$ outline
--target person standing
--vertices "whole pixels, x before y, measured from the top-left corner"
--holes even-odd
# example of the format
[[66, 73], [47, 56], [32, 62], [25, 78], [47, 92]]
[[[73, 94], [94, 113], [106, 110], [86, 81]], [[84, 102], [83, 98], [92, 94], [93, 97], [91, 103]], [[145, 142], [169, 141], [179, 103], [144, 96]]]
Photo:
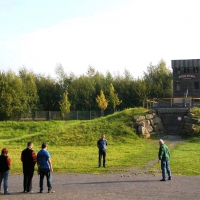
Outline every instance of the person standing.
[[160, 148], [159, 146], [158, 159], [158, 163], [161, 163], [162, 177], [163, 178], [159, 181], [166, 181], [166, 170], [168, 175], [168, 180], [172, 180], [172, 177], [169, 163], [170, 157], [170, 152], [167, 145], [165, 145], [163, 140], [161, 138], [159, 141]]
[[23, 173], [24, 177], [23, 182], [23, 188], [24, 188], [23, 192], [26, 193], [32, 193], [32, 180], [34, 173], [34, 168], [37, 161], [37, 159], [35, 151], [32, 150], [33, 146], [33, 144], [32, 142], [28, 142], [27, 144], [27, 148], [22, 151], [21, 155], [21, 159], [23, 166]]
[[46, 175], [47, 182], [48, 192], [49, 193], [53, 193], [56, 191], [52, 190], [52, 176], [51, 172], [53, 172], [53, 169], [51, 159], [50, 153], [47, 150], [47, 144], [45, 143], [43, 143], [41, 148], [42, 148], [37, 154], [37, 161], [38, 169], [40, 177], [39, 185], [40, 189], [40, 193], [43, 193], [43, 180]]
[[11, 164], [11, 160], [10, 159], [7, 155], [8, 154], [8, 150], [7, 148], [3, 148], [1, 152], [0, 159], [0, 190], [1, 192], [1, 188], [2, 180], [4, 180], [4, 195], [10, 194], [8, 192], [8, 177]]
[[97, 142], [97, 146], [99, 150], [99, 153], [98, 166], [101, 167], [101, 163], [102, 157], [103, 155], [103, 167], [106, 167], [106, 151], [107, 143], [108, 145], [106, 138], [105, 140], [105, 135], [103, 134], [102, 133], [101, 137]]

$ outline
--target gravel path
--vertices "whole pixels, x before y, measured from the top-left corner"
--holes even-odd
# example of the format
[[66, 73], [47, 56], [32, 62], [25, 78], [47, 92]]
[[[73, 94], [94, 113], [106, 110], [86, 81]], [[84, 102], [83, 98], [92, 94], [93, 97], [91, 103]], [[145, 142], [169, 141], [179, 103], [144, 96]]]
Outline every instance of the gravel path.
[[174, 176], [172, 181], [160, 182], [161, 176], [160, 174], [155, 175], [143, 174], [135, 175], [126, 173], [122, 175], [120, 174], [106, 174], [102, 175], [80, 174], [75, 175], [71, 174], [57, 174], [53, 173], [53, 189], [57, 192], [50, 194], [46, 193], [44, 187], [44, 193], [40, 194], [38, 186], [39, 177], [36, 175], [34, 175], [33, 180], [33, 190], [36, 191], [32, 194], [26, 194], [22, 193], [22, 175], [11, 175], [9, 178], [9, 187], [10, 195], [1, 195], [0, 199], [5, 200], [5, 199], [20, 200], [33, 200], [37, 199], [44, 200], [48, 199], [49, 200], [53, 199], [60, 200], [74, 199], [81, 200], [123, 200], [136, 199], [134, 200], [146, 199], [144, 200], [150, 199], [154, 200], [161, 199], [176, 199], [195, 200], [200, 199], [200, 187], [199, 189], [200, 177], [198, 176]]
[[[164, 182], [160, 182], [161, 177], [161, 173], [153, 175], [143, 173], [136, 175], [132, 171], [122, 174], [105, 174], [101, 175], [85, 174], [61, 174], [53, 173], [53, 189], [57, 192], [50, 194], [47, 193], [47, 189], [45, 184], [44, 191], [42, 194], [38, 193], [39, 189], [39, 179], [38, 175], [34, 175], [33, 180], [33, 186], [34, 194], [26, 194], [22, 193], [23, 178], [22, 174], [20, 175], [9, 175], [9, 187], [10, 195], [0, 195], [0, 200], [31, 200], [35, 199], [46, 200], [46, 199], [51, 200], [51, 199], [62, 200], [74, 199], [79, 200], [126, 200], [147, 200], [149, 199], [154, 200], [167, 199], [195, 200], [200, 199], [200, 190], [199, 186], [200, 180], [200, 176], [173, 176], [173, 180]], [[170, 137], [164, 139], [171, 141], [170, 145], [175, 145], [179, 142], [181, 142], [181, 138]]]

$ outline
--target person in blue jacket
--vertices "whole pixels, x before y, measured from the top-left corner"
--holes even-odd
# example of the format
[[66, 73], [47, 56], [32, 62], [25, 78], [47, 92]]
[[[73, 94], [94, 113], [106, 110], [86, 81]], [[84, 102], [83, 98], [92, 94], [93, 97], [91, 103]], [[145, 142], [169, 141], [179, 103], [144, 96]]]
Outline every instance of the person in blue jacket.
[[103, 156], [103, 167], [106, 167], [106, 148], [108, 144], [106, 138], [105, 140], [105, 135], [103, 134], [102, 133], [101, 137], [97, 142], [97, 146], [99, 150], [99, 153], [98, 166], [101, 167], [101, 162]]
[[46, 175], [47, 182], [48, 192], [49, 193], [53, 193], [56, 191], [52, 190], [52, 175], [53, 169], [51, 159], [50, 153], [47, 150], [47, 144], [45, 143], [42, 144], [42, 148], [37, 154], [37, 158], [38, 172], [40, 176], [39, 187], [40, 185], [40, 193], [43, 193], [43, 180]]

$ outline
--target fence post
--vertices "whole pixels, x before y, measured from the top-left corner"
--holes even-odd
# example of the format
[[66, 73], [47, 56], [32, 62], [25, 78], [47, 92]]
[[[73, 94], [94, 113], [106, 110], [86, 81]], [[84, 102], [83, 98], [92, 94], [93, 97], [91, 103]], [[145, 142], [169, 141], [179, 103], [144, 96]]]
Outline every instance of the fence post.
[[78, 119], [78, 110], [77, 112], [77, 121]]
[[51, 111], [49, 111], [49, 120], [51, 120]]

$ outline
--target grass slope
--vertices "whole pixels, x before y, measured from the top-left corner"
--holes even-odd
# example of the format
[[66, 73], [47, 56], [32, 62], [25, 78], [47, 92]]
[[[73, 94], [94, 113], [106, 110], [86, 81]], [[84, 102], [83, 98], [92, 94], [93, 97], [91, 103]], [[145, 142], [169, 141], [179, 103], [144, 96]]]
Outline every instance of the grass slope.
[[[48, 149], [52, 157], [53, 166], [55, 172], [78, 173], [111, 173], [128, 170], [132, 167], [140, 169], [146, 169], [148, 163], [157, 157], [158, 147], [157, 137], [149, 139], [141, 139], [136, 133], [134, 129], [134, 116], [139, 115], [144, 115], [148, 110], [141, 108], [132, 108], [104, 117], [92, 120], [82, 121], [77, 120], [69, 121], [56, 121], [34, 122], [0, 122], [0, 149], [6, 146], [9, 150], [9, 153], [12, 163], [11, 173], [22, 173], [22, 168], [20, 158], [21, 151], [25, 148], [28, 141], [33, 141], [34, 145], [33, 149], [37, 152], [39, 151], [42, 142], [48, 142]], [[191, 154], [195, 156], [200, 156], [195, 152], [200, 152], [200, 148], [198, 145], [199, 141], [193, 139], [193, 142], [188, 140], [184, 143], [171, 150], [172, 158], [171, 166], [175, 173], [180, 174], [200, 174], [200, 170], [197, 168], [197, 164], [191, 164]], [[98, 150], [96, 146], [96, 143], [102, 133], [105, 134], [108, 141], [107, 156], [107, 168], [97, 168], [98, 154]], [[150, 171], [155, 172], [160, 171], [158, 164], [151, 167]], [[190, 149], [187, 151], [183, 151], [183, 149]]]

